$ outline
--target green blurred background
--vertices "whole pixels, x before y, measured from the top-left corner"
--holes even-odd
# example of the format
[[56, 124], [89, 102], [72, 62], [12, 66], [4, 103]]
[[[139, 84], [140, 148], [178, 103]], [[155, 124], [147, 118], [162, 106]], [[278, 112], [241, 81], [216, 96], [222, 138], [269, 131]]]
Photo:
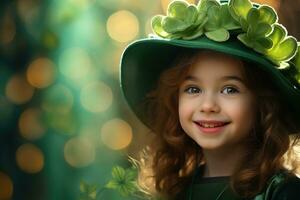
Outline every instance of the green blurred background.
[[[128, 155], [135, 157], [144, 146], [147, 136], [145, 127], [137, 120], [128, 107], [119, 88], [119, 62], [123, 49], [135, 39], [147, 36], [151, 31], [150, 20], [153, 15], [165, 13], [169, 0], [1, 0], [0, 11], [0, 200], [52, 200], [79, 199], [80, 193], [80, 181], [102, 185], [110, 180], [112, 167], [117, 165], [128, 166]], [[281, 22], [288, 28], [290, 34], [299, 39], [299, 27], [297, 21], [300, 16], [300, 0], [267, 0], [257, 2], [266, 2], [274, 6], [279, 13]], [[102, 199], [110, 200], [127, 199], [114, 191], [106, 190], [102, 195]], [[198, 2], [193, 0], [188, 2]]]

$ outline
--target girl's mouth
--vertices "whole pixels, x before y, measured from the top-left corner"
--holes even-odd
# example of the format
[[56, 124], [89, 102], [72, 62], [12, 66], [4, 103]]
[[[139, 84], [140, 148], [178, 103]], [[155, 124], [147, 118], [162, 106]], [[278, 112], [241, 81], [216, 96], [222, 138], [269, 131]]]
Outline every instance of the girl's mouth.
[[230, 122], [213, 121], [195, 121], [195, 124], [196, 122], [198, 128], [199, 128], [201, 132], [206, 133], [210, 133], [210, 134], [214, 133], [218, 133], [222, 131], [225, 127], [225, 126], [229, 124]]

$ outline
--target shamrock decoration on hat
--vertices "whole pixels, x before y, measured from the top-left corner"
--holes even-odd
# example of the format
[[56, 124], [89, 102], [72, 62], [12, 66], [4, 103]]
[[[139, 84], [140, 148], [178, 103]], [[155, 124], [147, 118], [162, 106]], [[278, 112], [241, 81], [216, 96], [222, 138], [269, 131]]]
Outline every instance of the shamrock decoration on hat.
[[289, 67], [291, 64], [297, 67], [298, 72], [296, 77], [300, 83], [300, 54], [298, 50], [300, 45], [293, 36], [288, 36], [287, 31], [284, 26], [278, 23], [278, 17], [276, 11], [271, 7], [267, 5], [257, 5], [248, 0], [232, 0], [228, 3], [223, 4], [216, 0], [200, 0], [197, 5], [190, 4], [184, 1], [176, 1], [170, 4], [167, 11], [167, 16], [159, 15], [155, 16], [152, 20], [152, 27], [155, 34], [161, 38], [172, 39], [194, 40], [203, 35], [214, 41], [223, 42], [229, 39], [231, 34], [248, 47], [264, 55], [278, 67], [281, 69]]

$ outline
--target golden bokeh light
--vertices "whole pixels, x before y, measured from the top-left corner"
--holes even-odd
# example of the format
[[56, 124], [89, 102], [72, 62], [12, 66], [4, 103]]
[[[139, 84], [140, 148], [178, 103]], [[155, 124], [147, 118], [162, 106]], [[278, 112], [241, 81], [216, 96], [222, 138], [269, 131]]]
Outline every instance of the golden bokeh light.
[[46, 111], [51, 112], [65, 114], [69, 112], [73, 106], [74, 98], [72, 93], [71, 90], [67, 87], [61, 84], [56, 84], [47, 90], [47, 92], [44, 97], [42, 104], [42, 108]]
[[121, 10], [114, 13], [108, 18], [106, 28], [107, 26], [107, 31], [110, 37], [115, 40], [119, 42], [128, 42], [132, 40], [138, 35], [139, 29], [139, 22], [136, 16], [132, 13], [126, 10]]
[[125, 121], [121, 119], [116, 118], [109, 121], [105, 123], [101, 129], [101, 139], [104, 144], [110, 148], [114, 150], [118, 150], [122, 149], [126, 147], [131, 143], [132, 139], [132, 129], [130, 125]]
[[79, 137], [75, 137], [66, 142], [64, 148], [64, 155], [66, 162], [70, 165], [74, 167], [80, 168], [81, 167], [85, 167], [89, 165], [94, 162], [95, 158], [95, 148], [94, 144], [90, 139], [86, 137], [81, 136]]
[[[164, 12], [165, 14], [167, 11], [167, 9], [170, 2], [175, 1], [173, 0], [161, 0], [161, 5]], [[191, 4], [197, 4], [198, 1], [196, 0], [184, 0], [190, 3]]]
[[39, 58], [35, 60], [29, 65], [29, 66], [27, 70], [27, 79], [29, 83], [33, 86], [37, 88], [44, 88], [48, 86], [52, 83], [53, 83], [55, 75], [55, 67], [53, 62], [47, 58]]
[[23, 171], [31, 174], [40, 172], [43, 169], [44, 165], [44, 157], [43, 153], [39, 148], [32, 144], [22, 144], [17, 150], [16, 155], [16, 159], [17, 163], [21, 170], [23, 170]]
[[111, 89], [108, 85], [103, 82], [99, 81], [95, 82], [93, 82], [89, 84], [82, 88], [80, 95], [80, 100], [82, 105], [87, 111], [94, 112], [101, 112], [105, 111], [111, 106], [113, 99], [113, 94]]
[[0, 200], [6, 200], [11, 199], [13, 192], [13, 183], [10, 177], [4, 173], [0, 171]]
[[73, 79], [81, 79], [83, 78], [90, 72], [92, 65], [90, 57], [87, 52], [83, 49], [81, 48], [76, 47], [65, 50], [62, 54], [59, 59], [59, 69], [63, 75], [64, 74], [67, 77]]
[[111, 49], [110, 57], [107, 57], [106, 61], [105, 62], [105, 66], [104, 68], [106, 72], [117, 79], [119, 78], [120, 68], [119, 70], [120, 59], [122, 55], [123, 51], [125, 47], [125, 46], [123, 47], [117, 47], [112, 50]]
[[34, 89], [27, 81], [22, 75], [15, 75], [11, 77], [6, 86], [5, 91], [7, 98], [16, 104], [23, 104], [29, 101], [32, 97], [34, 93]]
[[19, 128], [21, 135], [25, 138], [29, 140], [34, 140], [40, 138], [45, 132], [45, 128], [42, 123], [41, 120], [41, 112], [39, 109], [35, 108], [29, 108], [22, 113], [19, 119]]
[[8, 44], [9, 43], [14, 39], [16, 32], [16, 28], [15, 23], [13, 19], [13, 16], [7, 12], [2, 19], [2, 23], [0, 23], [0, 30], [1, 28], [0, 37], [0, 43], [4, 44]]

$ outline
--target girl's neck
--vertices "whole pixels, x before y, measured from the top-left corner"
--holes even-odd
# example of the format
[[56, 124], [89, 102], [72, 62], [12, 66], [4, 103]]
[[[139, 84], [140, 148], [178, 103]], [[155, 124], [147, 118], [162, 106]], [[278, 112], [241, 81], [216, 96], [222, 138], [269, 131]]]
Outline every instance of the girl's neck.
[[238, 147], [232, 148], [224, 148], [215, 150], [211, 150], [203, 149], [203, 153], [205, 158], [205, 164], [203, 177], [210, 177], [227, 176], [231, 176], [236, 168], [242, 160], [242, 158], [245, 152], [245, 148], [242, 146]]

